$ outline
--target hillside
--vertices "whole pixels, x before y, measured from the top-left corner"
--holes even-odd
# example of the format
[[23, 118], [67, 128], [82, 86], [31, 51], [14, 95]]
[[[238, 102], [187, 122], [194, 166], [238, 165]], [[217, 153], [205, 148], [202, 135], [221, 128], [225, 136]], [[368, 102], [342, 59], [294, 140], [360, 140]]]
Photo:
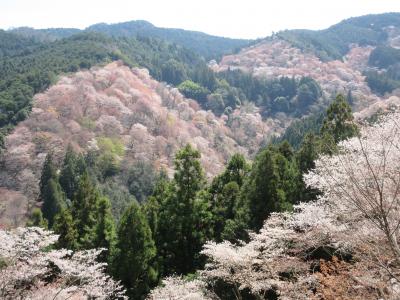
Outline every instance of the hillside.
[[9, 32], [30, 38], [34, 38], [42, 42], [55, 40], [69, 37], [80, 32], [96, 32], [105, 34], [111, 37], [121, 37], [134, 38], [138, 37], [159, 38], [171, 43], [175, 43], [181, 46], [191, 50], [200, 55], [208, 59], [215, 58], [227, 53], [231, 53], [235, 50], [247, 45], [251, 40], [225, 38], [206, 34], [201, 32], [170, 28], [163, 28], [157, 27], [146, 21], [131, 21], [121, 23], [111, 24], [101, 23], [90, 26], [83, 30], [71, 28], [60, 28], [38, 29], [23, 27], [13, 29]]
[[157, 27], [146, 21], [133, 21], [114, 24], [105, 24], [103, 23], [90, 26], [85, 30], [105, 33], [112, 36], [123, 36], [128, 37], [139, 36], [154, 37], [161, 38], [167, 41], [178, 44], [199, 54], [207, 59], [218, 57], [224, 54], [229, 53], [246, 45], [251, 41], [248, 40], [227, 38], [214, 36], [200, 32], [170, 28], [163, 28]]
[[235, 40], [179, 29], [159, 28], [145, 21], [93, 25], [84, 30], [67, 28], [33, 29], [24, 27], [0, 32], [0, 206], [0, 298], [59, 299], [268, 299], [344, 299], [400, 299], [400, 202], [399, 198], [400, 140], [400, 12], [347, 19], [324, 30], [287, 30], [258, 41]]
[[25, 218], [26, 210], [34, 203], [38, 196], [38, 180], [45, 155], [51, 150], [59, 164], [69, 143], [77, 152], [86, 152], [90, 149], [106, 152], [110, 143], [122, 148], [116, 159], [126, 172], [122, 172], [121, 179], [130, 167], [140, 161], [149, 164], [157, 170], [165, 169], [171, 174], [173, 157], [178, 149], [188, 143], [194, 145], [202, 154], [201, 160], [208, 177], [213, 177], [221, 171], [226, 161], [235, 153], [242, 153], [248, 156], [264, 141], [264, 135], [269, 131], [274, 131], [273, 123], [267, 126], [255, 112], [251, 114], [238, 110], [234, 112], [232, 124], [228, 127], [224, 118], [219, 118], [201, 109], [195, 101], [186, 99], [176, 90], [150, 78], [147, 70], [135, 68], [131, 69], [116, 62], [103, 67], [79, 72], [74, 75], [63, 77], [46, 92], [35, 96], [32, 112], [28, 119], [18, 124], [14, 131], [6, 138], [0, 177], [1, 194], [0, 201], [2, 205], [0, 223], [4, 225], [11, 221], [18, 225]]
[[400, 13], [385, 13], [387, 14], [369, 15], [347, 19], [326, 29], [317, 31], [307, 30], [288, 30], [277, 33], [277, 36], [287, 41], [293, 46], [305, 51], [311, 51], [322, 60], [331, 60], [340, 59], [347, 54], [350, 49], [352, 44], [357, 44], [361, 46], [374, 46], [387, 43], [394, 29], [400, 27]]
[[400, 14], [394, 14], [373, 15], [346, 20], [325, 30], [317, 31], [303, 31], [299, 30], [283, 31], [252, 46], [243, 49], [237, 54], [224, 56], [219, 64], [210, 65], [217, 72], [239, 70], [259, 78], [274, 78], [282, 76], [295, 77], [308, 76], [316, 80], [321, 85], [326, 98], [340, 91], [346, 95], [351, 91], [353, 108], [357, 110], [364, 108], [377, 101], [399, 95], [395, 88], [400, 87], [398, 80], [398, 72], [399, 54], [395, 47], [400, 36]]

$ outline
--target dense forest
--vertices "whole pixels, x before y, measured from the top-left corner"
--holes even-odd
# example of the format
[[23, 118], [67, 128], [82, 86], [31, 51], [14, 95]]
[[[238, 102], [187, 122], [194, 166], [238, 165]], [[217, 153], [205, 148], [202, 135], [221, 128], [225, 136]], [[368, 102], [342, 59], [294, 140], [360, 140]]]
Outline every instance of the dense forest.
[[[355, 296], [354, 288], [384, 297], [395, 294], [398, 289], [399, 249], [398, 191], [397, 144], [397, 115], [380, 110], [364, 123], [355, 121], [352, 110], [354, 99], [351, 88], [328, 93], [317, 79], [306, 75], [259, 76], [238, 67], [216, 72], [208, 61], [238, 51], [252, 41], [221, 38], [184, 30], [158, 28], [143, 20], [118, 24], [96, 24], [84, 30], [55, 28], [38, 30], [23, 28], [0, 32], [0, 154], [6, 153], [6, 138], [24, 120], [29, 119], [35, 94], [44, 92], [66, 74], [75, 73], [117, 61], [122, 65], [147, 69], [134, 71], [145, 87], [164, 89], [146, 101], [157, 101], [158, 97], [176, 97], [183, 101], [165, 108], [166, 120], [155, 120], [155, 131], [168, 130], [159, 124], [175, 122], [168, 109], [184, 112], [201, 111], [206, 121], [201, 120], [187, 131], [213, 131], [214, 127], [204, 125], [207, 121], [225, 125], [218, 134], [227, 133], [226, 140], [213, 135], [215, 145], [228, 140], [235, 113], [242, 112], [249, 118], [259, 118], [259, 124], [287, 121], [281, 135], [264, 136], [261, 148], [252, 149], [253, 157], [238, 153], [232, 155], [218, 175], [209, 177], [201, 160], [204, 150], [178, 140], [180, 151], [171, 151], [173, 171], [155, 167], [150, 161], [132, 159], [131, 163], [122, 160], [128, 150], [125, 137], [153, 137], [130, 131], [95, 135], [79, 152], [70, 144], [65, 151], [47, 151], [23, 140], [23, 134], [14, 139], [15, 153], [24, 148], [35, 148], [10, 167], [23, 165], [32, 153], [43, 158], [40, 164], [39, 195], [29, 203], [26, 227], [13, 232], [0, 229], [0, 282], [0, 297], [38, 299], [43, 291], [54, 297], [69, 297], [75, 293], [91, 298], [130, 299], [220, 299], [295, 299], [295, 295], [318, 296], [322, 299], [333, 299], [338, 295]], [[399, 14], [392, 13], [381, 16], [372, 15], [346, 20], [323, 31], [289, 30], [280, 32], [267, 39], [281, 39], [302, 51], [314, 53], [323, 61], [342, 60], [352, 44], [372, 47], [362, 79], [376, 96], [388, 95], [400, 87], [400, 49], [387, 43], [389, 25], [400, 26]], [[128, 126], [148, 132], [148, 128], [135, 119], [124, 116], [120, 120], [110, 117], [103, 120], [101, 126], [133, 122]], [[85, 116], [68, 124], [77, 135], [81, 127], [100, 131], [93, 120]], [[118, 93], [114, 91], [112, 102], [107, 109], [117, 111]], [[34, 136], [45, 144], [51, 134]], [[197, 138], [205, 145], [211, 142], [198, 133]], [[135, 108], [148, 109], [144, 102]], [[141, 111], [144, 120], [150, 115]], [[85, 86], [93, 89], [97, 82]], [[62, 131], [47, 131], [55, 135]], [[136, 92], [138, 98], [146, 94]]]
[[[218, 242], [225, 240], [232, 242], [249, 239], [247, 230], [260, 230], [266, 216], [274, 212], [292, 211], [293, 205], [314, 200], [319, 191], [306, 187], [302, 176], [314, 167], [314, 161], [320, 153], [334, 153], [338, 142], [357, 134], [357, 127], [353, 125], [351, 109], [343, 96], [339, 95], [327, 111], [318, 134], [306, 133], [299, 149], [295, 151], [287, 141], [271, 145], [260, 151], [252, 165], [241, 155], [234, 155], [227, 164], [226, 169], [207, 184], [201, 164], [199, 151], [187, 145], [176, 154], [174, 178], [170, 179], [162, 172], [148, 182], [153, 188], [138, 201], [132, 193], [123, 203], [110, 202], [109, 198], [118, 199], [113, 194], [119, 190], [100, 190], [106, 176], [117, 176], [118, 169], [114, 169], [114, 174], [104, 174], [100, 169], [102, 157], [92, 157], [90, 152], [86, 155], [76, 154], [70, 147], [67, 151], [59, 172], [53, 162], [51, 153], [47, 155], [40, 181], [40, 196], [41, 208], [33, 211], [30, 221], [30, 226], [40, 226], [51, 229], [60, 235], [57, 247], [78, 250], [97, 248], [107, 249], [100, 258], [109, 263], [108, 272], [124, 285], [133, 299], [142, 299], [163, 277], [175, 274], [190, 275], [204, 266], [205, 261], [200, 252], [205, 242], [211, 240]], [[120, 206], [117, 212], [111, 206]]]
[[317, 31], [307, 30], [288, 30], [277, 33], [277, 35], [302, 50], [314, 52], [320, 59], [325, 60], [341, 59], [349, 50], [349, 44], [370, 45], [374, 46], [385, 42], [387, 38], [387, 32], [383, 29], [388, 26], [399, 26], [400, 22], [400, 17], [398, 13], [389, 13], [382, 15], [368, 15], [360, 17], [347, 19], [326, 29]]
[[159, 39], [144, 37], [131, 38], [125, 37], [108, 37], [102, 34], [93, 32], [80, 33], [64, 39], [59, 39], [52, 42], [40, 42], [33, 38], [26, 38], [7, 32], [0, 32], [5, 37], [0, 49], [2, 54], [0, 73], [5, 74], [0, 81], [0, 146], [3, 145], [3, 137], [19, 122], [27, 117], [31, 108], [32, 99], [33, 95], [43, 91], [56, 81], [58, 75], [89, 68], [94, 65], [101, 64], [120, 59], [130, 66], [138, 66], [147, 68], [155, 79], [177, 86], [185, 96], [197, 100], [204, 109], [210, 109], [217, 115], [225, 114], [229, 115], [232, 111], [246, 101], [254, 102], [262, 108], [263, 114], [267, 116], [279, 112], [291, 113], [297, 116], [308, 112], [308, 107], [314, 104], [322, 95], [321, 90], [317, 82], [310, 78], [303, 78], [299, 80], [292, 78], [282, 78], [278, 80], [259, 80], [237, 71], [218, 74], [210, 70], [202, 57], [189, 50], [175, 44], [171, 44]]

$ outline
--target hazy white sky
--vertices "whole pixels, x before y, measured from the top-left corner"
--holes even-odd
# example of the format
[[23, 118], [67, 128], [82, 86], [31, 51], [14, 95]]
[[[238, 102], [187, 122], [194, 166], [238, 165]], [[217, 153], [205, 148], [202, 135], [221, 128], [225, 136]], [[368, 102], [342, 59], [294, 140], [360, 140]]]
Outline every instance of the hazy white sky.
[[7, 29], [11, 27], [28, 26], [37, 28], [60, 27], [67, 27], [84, 28], [92, 24], [101, 22], [112, 23], [140, 19], [149, 21], [157, 26], [179, 28], [202, 31], [210, 34], [241, 38], [250, 38], [265, 37], [273, 31], [298, 28], [317, 29], [322, 29], [349, 17], [373, 13], [392, 12], [400, 12], [400, 0], [271, 0], [148, 0], [4, 0], [0, 0], [0, 28]]

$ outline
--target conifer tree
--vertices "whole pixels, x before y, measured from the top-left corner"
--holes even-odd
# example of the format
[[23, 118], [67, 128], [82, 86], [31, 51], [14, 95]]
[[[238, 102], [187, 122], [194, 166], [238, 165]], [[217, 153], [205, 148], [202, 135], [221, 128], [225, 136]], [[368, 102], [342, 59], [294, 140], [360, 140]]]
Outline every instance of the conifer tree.
[[155, 244], [152, 238], [151, 231], [146, 219], [138, 204], [133, 203], [125, 212], [122, 217], [118, 229], [118, 240], [116, 245], [115, 254], [113, 258], [113, 270], [115, 277], [121, 281], [128, 290], [132, 299], [143, 299], [145, 295], [156, 282], [158, 277], [157, 272], [153, 267], [152, 263], [156, 254], [156, 249]]
[[[243, 208], [238, 205], [240, 189], [249, 171], [249, 167], [243, 155], [239, 154], [234, 154], [231, 158], [226, 168], [223, 173], [214, 178], [209, 188], [210, 198], [210, 202], [212, 203], [213, 217], [213, 232], [215, 240], [220, 241], [223, 239], [227, 239], [233, 241], [237, 238], [242, 238], [240, 228], [245, 229], [244, 224], [240, 221], [243, 217], [248, 218], [244, 215], [239, 215], [244, 213]], [[228, 225], [229, 223], [229, 228], [224, 228]]]
[[78, 236], [70, 209], [64, 207], [60, 213], [56, 215], [54, 223], [53, 229], [55, 233], [59, 234], [59, 238], [57, 244], [59, 248], [63, 248], [70, 249], [74, 250], [78, 248]]
[[265, 219], [273, 212], [283, 211], [290, 208], [290, 203], [287, 201], [285, 192], [282, 185], [280, 172], [275, 162], [275, 153], [270, 149], [266, 149], [259, 154], [254, 164], [249, 178], [242, 190], [242, 196], [246, 199], [245, 203], [249, 206], [251, 217], [251, 228], [257, 230], [261, 228]]
[[99, 191], [96, 188], [92, 183], [90, 179], [89, 175], [86, 171], [82, 176], [77, 190], [74, 196], [72, 203], [72, 215], [75, 222], [77, 232], [78, 236], [78, 243], [79, 247], [85, 249], [94, 247], [94, 242], [96, 238], [97, 212], [97, 207], [100, 197]]
[[57, 175], [55, 167], [53, 163], [52, 154], [49, 152], [46, 156], [45, 162], [44, 162], [42, 170], [40, 182], [39, 183], [40, 193], [41, 197], [43, 195], [47, 185], [48, 181], [57, 177]]
[[96, 228], [95, 233], [94, 248], [103, 248], [107, 250], [102, 253], [100, 259], [105, 262], [108, 261], [110, 256], [113, 252], [116, 240], [115, 223], [111, 211], [111, 203], [107, 197], [101, 197], [97, 204]]
[[42, 202], [42, 210], [43, 216], [48, 222], [49, 229], [53, 224], [55, 215], [60, 211], [65, 201], [65, 197], [63, 192], [59, 184], [55, 167], [54, 167], [51, 154], [47, 154], [45, 162], [42, 171], [41, 179], [39, 184], [40, 190], [40, 198]]
[[198, 192], [204, 187], [205, 181], [204, 175], [199, 161], [200, 157], [200, 153], [188, 145], [177, 153], [175, 161], [175, 173], [174, 178], [169, 186], [167, 194], [168, 196], [161, 204], [160, 208], [159, 223], [157, 237], [157, 247], [163, 260], [163, 270], [165, 274], [177, 273], [184, 274], [191, 272], [198, 266], [200, 262], [197, 258], [203, 244], [209, 237], [207, 236], [209, 228], [205, 225], [209, 220], [209, 212], [210, 208], [204, 197], [197, 197]]
[[80, 180], [80, 176], [86, 171], [86, 166], [83, 157], [80, 155], [76, 155], [71, 146], [69, 145], [66, 152], [64, 159], [62, 168], [60, 174], [60, 184], [64, 191], [66, 195], [67, 199], [72, 200], [74, 194], [78, 188]]
[[327, 114], [323, 122], [321, 129], [321, 136], [327, 135], [331, 135], [333, 138], [336, 145], [338, 142], [354, 136], [358, 134], [358, 130], [357, 126], [353, 123], [353, 119], [352, 111], [350, 106], [343, 95], [338, 94], [334, 102], [329, 106], [327, 110]]

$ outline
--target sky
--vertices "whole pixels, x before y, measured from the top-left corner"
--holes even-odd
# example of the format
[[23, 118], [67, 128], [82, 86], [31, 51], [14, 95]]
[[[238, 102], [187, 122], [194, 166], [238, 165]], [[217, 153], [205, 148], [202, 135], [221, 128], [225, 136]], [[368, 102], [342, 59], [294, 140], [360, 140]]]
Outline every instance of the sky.
[[27, 26], [37, 28], [62, 27], [84, 28], [95, 23], [115, 23], [133, 20], [146, 20], [160, 27], [180, 28], [205, 32], [210, 34], [236, 38], [255, 38], [267, 36], [274, 32], [286, 29], [324, 29], [346, 18], [374, 13], [393, 12], [400, 12], [400, 0], [271, 0], [137, 0], [0, 0], [0, 28], [7, 29], [14, 27]]

